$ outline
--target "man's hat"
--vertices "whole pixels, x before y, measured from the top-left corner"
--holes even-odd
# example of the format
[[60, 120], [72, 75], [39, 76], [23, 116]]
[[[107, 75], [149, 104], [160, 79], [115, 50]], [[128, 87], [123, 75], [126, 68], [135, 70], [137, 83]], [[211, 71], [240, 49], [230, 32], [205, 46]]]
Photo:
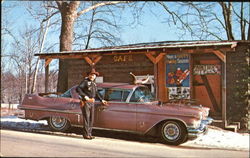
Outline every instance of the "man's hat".
[[88, 71], [88, 75], [92, 74], [96, 74], [94, 75], [99, 76], [99, 72], [95, 71], [95, 69], [93, 67], [89, 73]]

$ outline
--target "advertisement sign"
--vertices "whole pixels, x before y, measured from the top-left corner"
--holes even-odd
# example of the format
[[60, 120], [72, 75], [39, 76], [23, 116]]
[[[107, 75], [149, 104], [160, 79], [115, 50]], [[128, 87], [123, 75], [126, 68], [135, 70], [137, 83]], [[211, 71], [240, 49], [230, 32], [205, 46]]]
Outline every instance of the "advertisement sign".
[[170, 55], [166, 55], [166, 84], [168, 88], [169, 92], [169, 99], [190, 99], [190, 82], [189, 55], [187, 54], [174, 54]]

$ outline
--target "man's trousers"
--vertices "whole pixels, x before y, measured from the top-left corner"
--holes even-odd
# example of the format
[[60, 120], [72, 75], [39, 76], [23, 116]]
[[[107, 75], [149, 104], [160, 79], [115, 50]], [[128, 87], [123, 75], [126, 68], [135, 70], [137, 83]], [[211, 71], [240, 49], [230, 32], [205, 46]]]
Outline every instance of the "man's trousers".
[[85, 106], [81, 107], [83, 118], [83, 135], [86, 136], [92, 136], [92, 129], [94, 121], [94, 103], [90, 102], [86, 102], [85, 100], [84, 105]]

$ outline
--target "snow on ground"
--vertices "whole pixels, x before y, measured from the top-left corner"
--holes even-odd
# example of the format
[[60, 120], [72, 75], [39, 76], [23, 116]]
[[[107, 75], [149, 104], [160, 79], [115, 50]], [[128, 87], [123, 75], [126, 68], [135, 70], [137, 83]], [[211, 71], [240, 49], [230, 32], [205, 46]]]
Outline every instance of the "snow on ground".
[[[224, 130], [220, 128], [212, 126], [209, 126], [209, 128], [208, 132], [204, 135], [202, 135], [196, 139], [192, 141], [189, 141], [181, 145], [184, 146], [196, 147], [213, 148], [224, 149], [249, 151], [249, 134], [247, 133], [237, 133], [229, 131]], [[28, 129], [35, 130], [49, 131], [49, 129], [46, 121], [37, 121], [27, 120], [21, 119], [16, 116], [3, 116], [0, 118], [1, 120], [1, 128], [13, 129], [22, 130]]]
[[14, 129], [19, 129], [19, 130], [23, 129], [27, 129], [42, 130], [47, 130], [49, 129], [47, 125], [47, 121], [44, 120], [38, 121], [29, 120], [21, 119], [16, 116], [5, 116], [0, 118], [1, 120], [1, 128]]
[[209, 126], [209, 128], [207, 134], [203, 135], [192, 141], [185, 143], [185, 145], [199, 146], [207, 147], [212, 148], [219, 148], [236, 150], [240, 150], [249, 151], [249, 134], [247, 133], [238, 133], [230, 131], [224, 130], [220, 128], [212, 126]]

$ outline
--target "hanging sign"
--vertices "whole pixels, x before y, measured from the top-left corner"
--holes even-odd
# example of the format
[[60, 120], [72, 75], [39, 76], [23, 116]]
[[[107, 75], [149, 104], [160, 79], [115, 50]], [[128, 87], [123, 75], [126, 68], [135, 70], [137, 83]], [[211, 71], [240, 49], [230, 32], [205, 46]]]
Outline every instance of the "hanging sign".
[[221, 66], [219, 65], [215, 65], [209, 64], [211, 65], [194, 65], [193, 72], [194, 75], [220, 75], [221, 73]]

